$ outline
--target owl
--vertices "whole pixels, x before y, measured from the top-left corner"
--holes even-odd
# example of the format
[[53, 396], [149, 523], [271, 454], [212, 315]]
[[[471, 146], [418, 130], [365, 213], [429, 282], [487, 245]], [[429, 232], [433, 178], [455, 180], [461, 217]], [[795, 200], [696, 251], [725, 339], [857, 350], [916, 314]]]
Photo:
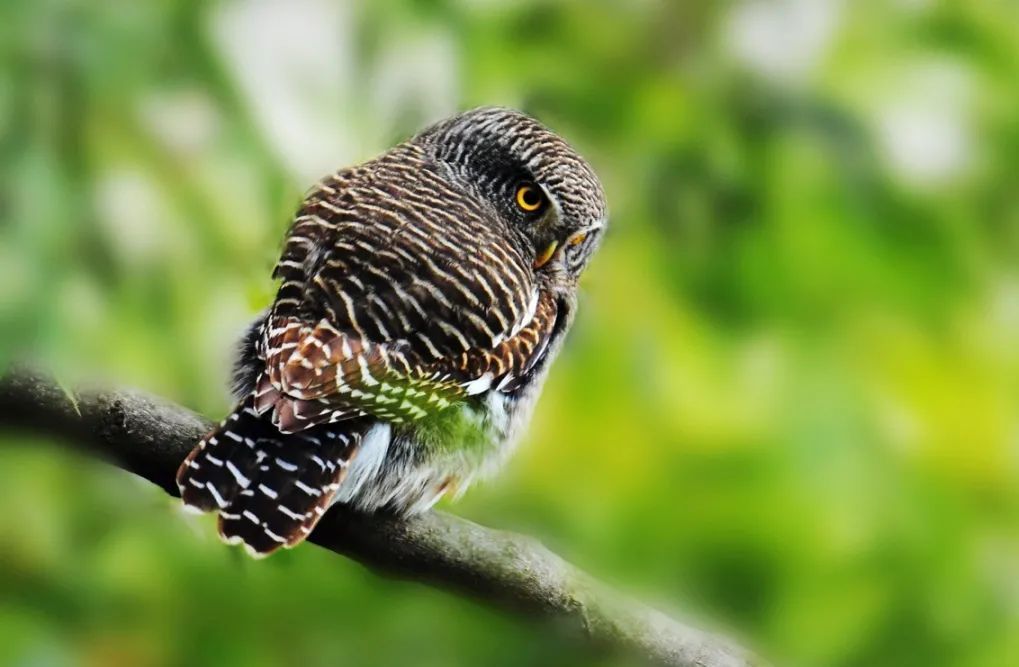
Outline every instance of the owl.
[[186, 509], [218, 513], [219, 533], [227, 543], [242, 544], [256, 557], [303, 542], [332, 503], [344, 503], [359, 511], [410, 515], [425, 511], [444, 495], [456, 495], [497, 468], [515, 446], [574, 317], [578, 279], [601, 240], [608, 217], [603, 189], [591, 166], [561, 138], [530, 117], [513, 110], [489, 107], [472, 110], [439, 122], [378, 157], [325, 178], [310, 191], [295, 216], [273, 275], [279, 285], [274, 302], [243, 337], [235, 368], [236, 408], [198, 443], [179, 468], [176, 479]]

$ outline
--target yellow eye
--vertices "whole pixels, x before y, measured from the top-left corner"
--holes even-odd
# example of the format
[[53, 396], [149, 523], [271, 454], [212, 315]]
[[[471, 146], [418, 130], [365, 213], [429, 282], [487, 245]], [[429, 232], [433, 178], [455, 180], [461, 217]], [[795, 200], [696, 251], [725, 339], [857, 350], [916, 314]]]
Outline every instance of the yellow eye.
[[585, 240], [587, 236], [587, 232], [581, 232], [571, 237], [568, 241], [568, 245], [573, 246], [579, 245], [581, 243]]
[[526, 212], [534, 212], [540, 209], [545, 201], [543, 194], [536, 186], [529, 184], [525, 184], [518, 187], [515, 197], [515, 201], [519, 208]]

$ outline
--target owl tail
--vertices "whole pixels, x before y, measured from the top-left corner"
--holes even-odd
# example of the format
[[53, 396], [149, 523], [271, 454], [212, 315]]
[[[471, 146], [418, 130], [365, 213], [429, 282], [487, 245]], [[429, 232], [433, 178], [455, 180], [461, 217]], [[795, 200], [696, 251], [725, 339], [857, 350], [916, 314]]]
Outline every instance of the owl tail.
[[294, 434], [282, 434], [271, 424], [269, 414], [259, 416], [253, 407], [253, 396], [249, 396], [215, 429], [201, 440], [178, 469], [176, 480], [186, 507], [201, 512], [218, 511], [220, 536], [229, 544], [243, 543], [252, 556], [263, 557], [282, 547], [292, 547], [304, 540], [328, 508], [361, 441], [362, 433], [356, 427], [344, 428], [336, 424], [319, 426]]

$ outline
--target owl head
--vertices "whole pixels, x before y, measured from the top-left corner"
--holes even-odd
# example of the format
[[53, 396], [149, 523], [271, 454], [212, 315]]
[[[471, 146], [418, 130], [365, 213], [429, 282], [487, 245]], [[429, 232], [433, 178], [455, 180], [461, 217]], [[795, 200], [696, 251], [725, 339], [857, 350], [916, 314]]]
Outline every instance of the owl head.
[[514, 237], [527, 257], [532, 257], [535, 273], [576, 280], [599, 245], [607, 220], [607, 208], [603, 188], [589, 164], [563, 139], [527, 115], [511, 109], [483, 106], [445, 120], [422, 132], [415, 140], [422, 143], [456, 185], [469, 191], [490, 209]]

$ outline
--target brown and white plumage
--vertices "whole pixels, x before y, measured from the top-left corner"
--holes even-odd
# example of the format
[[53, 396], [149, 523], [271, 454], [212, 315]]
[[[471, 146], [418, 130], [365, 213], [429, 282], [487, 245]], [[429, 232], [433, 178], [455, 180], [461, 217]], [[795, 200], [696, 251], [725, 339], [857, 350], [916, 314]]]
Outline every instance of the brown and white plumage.
[[274, 275], [281, 283], [274, 303], [245, 340], [238, 369], [240, 402], [234, 412], [198, 444], [177, 472], [183, 500], [189, 507], [220, 512], [220, 534], [259, 555], [301, 542], [335, 499], [366, 510], [420, 511], [453, 487], [464, 488], [477, 473], [502, 457], [526, 419], [548, 367], [572, 319], [576, 280], [597, 244], [605, 219], [604, 195], [592, 170], [564, 141], [527, 116], [509, 110], [484, 107], [441, 122], [376, 159], [325, 178], [305, 199], [292, 225]]

